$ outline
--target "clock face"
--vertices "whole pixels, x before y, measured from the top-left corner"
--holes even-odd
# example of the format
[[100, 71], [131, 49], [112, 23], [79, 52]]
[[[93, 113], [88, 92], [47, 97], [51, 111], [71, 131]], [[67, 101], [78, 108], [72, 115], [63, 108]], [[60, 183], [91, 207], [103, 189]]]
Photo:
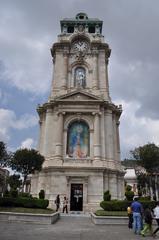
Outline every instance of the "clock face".
[[81, 40], [76, 42], [73, 44], [73, 50], [75, 51], [86, 52], [88, 48], [88, 43], [84, 41]]

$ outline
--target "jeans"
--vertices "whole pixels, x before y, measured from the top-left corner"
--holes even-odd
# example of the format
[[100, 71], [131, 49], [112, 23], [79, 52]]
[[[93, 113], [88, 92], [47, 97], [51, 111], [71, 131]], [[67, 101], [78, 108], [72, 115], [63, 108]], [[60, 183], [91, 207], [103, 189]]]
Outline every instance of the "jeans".
[[141, 214], [137, 212], [133, 212], [133, 227], [134, 233], [140, 234], [141, 228]]

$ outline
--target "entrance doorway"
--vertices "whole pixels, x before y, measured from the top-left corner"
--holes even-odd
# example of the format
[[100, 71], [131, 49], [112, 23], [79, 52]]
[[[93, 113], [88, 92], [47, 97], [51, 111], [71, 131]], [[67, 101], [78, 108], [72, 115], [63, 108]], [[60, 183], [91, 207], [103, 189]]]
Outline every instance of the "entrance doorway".
[[71, 184], [71, 195], [70, 210], [73, 211], [82, 211], [83, 209], [83, 184]]

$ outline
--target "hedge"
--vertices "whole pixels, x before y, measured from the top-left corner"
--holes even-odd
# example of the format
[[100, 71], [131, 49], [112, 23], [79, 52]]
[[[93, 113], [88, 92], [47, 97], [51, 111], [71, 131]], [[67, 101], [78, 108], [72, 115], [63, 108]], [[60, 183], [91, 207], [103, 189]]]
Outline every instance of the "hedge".
[[[127, 211], [127, 207], [132, 203], [132, 201], [122, 200], [113, 200], [111, 201], [102, 201], [100, 204], [101, 208], [105, 210], [106, 211]], [[149, 209], [153, 209], [156, 205], [155, 201], [139, 201], [142, 205], [144, 209], [148, 206], [149, 207], [151, 208]]]
[[16, 198], [8, 197], [4, 197], [2, 198], [1, 196], [0, 201], [0, 206], [7, 207], [16, 207], [33, 208], [40, 208], [45, 209], [47, 208], [49, 204], [49, 200], [45, 199], [39, 199], [20, 197]]

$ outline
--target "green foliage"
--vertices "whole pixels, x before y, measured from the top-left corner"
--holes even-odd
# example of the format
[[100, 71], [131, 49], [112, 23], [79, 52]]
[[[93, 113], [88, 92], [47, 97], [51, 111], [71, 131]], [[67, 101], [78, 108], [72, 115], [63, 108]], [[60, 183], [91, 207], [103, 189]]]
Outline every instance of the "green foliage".
[[96, 216], [127, 216], [127, 211], [111, 211], [97, 210], [95, 213]]
[[45, 199], [45, 192], [42, 188], [42, 190], [40, 190], [39, 195], [39, 199]]
[[[127, 207], [132, 203], [132, 201], [122, 200], [113, 200], [111, 201], [102, 201], [100, 204], [101, 208], [105, 210], [106, 211], [127, 211]], [[154, 202], [156, 201], [148, 201], [148, 200], [146, 201], [140, 200], [140, 202], [145, 210], [145, 207], [149, 206], [151, 210], [152, 209], [154, 208], [156, 203]]]
[[32, 198], [32, 195], [30, 193], [24, 192], [20, 192], [19, 195], [19, 197], [30, 198]]
[[128, 185], [126, 185], [126, 191], [131, 191], [132, 190], [132, 186]]
[[49, 204], [49, 200], [40, 199], [28, 198], [24, 198], [20, 197], [16, 198], [10, 197], [2, 197], [4, 198], [0, 198], [0, 206], [7, 207], [16, 207], [33, 208], [38, 208], [45, 209], [47, 208]]
[[22, 173], [24, 179], [23, 186], [25, 183], [28, 175], [33, 173], [36, 171], [40, 171], [42, 167], [42, 165], [44, 161], [44, 157], [37, 151], [33, 149], [18, 149], [14, 154], [12, 159], [11, 160], [11, 164], [10, 164], [12, 169], [17, 171], [18, 172]]
[[109, 191], [110, 190], [108, 190], [104, 192], [103, 199], [105, 201], [110, 201], [111, 199], [111, 195]]
[[9, 197], [10, 195], [9, 191], [6, 189], [4, 193], [4, 197]]
[[155, 172], [159, 170], [159, 147], [157, 146], [153, 143], [149, 143], [143, 146], [140, 146], [136, 148], [132, 151], [130, 153], [132, 154], [133, 158], [137, 160], [139, 164], [145, 168], [148, 173], [151, 173], [155, 171]]
[[18, 191], [15, 189], [11, 189], [10, 192], [10, 196], [14, 198], [17, 198], [18, 196]]
[[5, 143], [1, 141], [0, 142], [0, 167], [9, 167], [10, 163], [9, 164], [11, 157], [12, 154], [7, 152], [7, 148]]
[[128, 201], [132, 201], [134, 196], [134, 192], [130, 190], [125, 192], [125, 196]]
[[119, 200], [113, 200], [111, 201], [102, 201], [100, 204], [101, 208], [102, 208], [106, 211], [126, 211], [128, 206], [130, 203], [129, 201], [123, 200], [125, 201]]
[[9, 184], [11, 189], [15, 189], [15, 190], [21, 186], [22, 184], [22, 180], [20, 179], [20, 175], [19, 174], [16, 174], [9, 176], [7, 180], [8, 184]]
[[3, 186], [5, 182], [5, 176], [1, 174], [0, 175], [0, 186]]

